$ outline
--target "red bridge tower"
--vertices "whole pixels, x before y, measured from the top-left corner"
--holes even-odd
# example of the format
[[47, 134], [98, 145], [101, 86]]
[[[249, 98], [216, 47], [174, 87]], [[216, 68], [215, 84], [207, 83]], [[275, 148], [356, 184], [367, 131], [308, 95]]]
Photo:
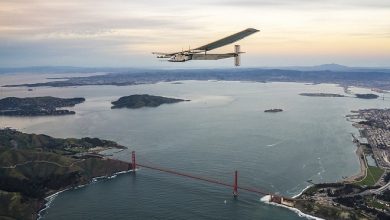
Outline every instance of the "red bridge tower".
[[133, 171], [135, 172], [137, 166], [136, 163], [135, 151], [132, 151], [132, 161], [131, 166]]
[[236, 169], [235, 174], [234, 180], [233, 191], [233, 196], [236, 197], [238, 196], [238, 172]]

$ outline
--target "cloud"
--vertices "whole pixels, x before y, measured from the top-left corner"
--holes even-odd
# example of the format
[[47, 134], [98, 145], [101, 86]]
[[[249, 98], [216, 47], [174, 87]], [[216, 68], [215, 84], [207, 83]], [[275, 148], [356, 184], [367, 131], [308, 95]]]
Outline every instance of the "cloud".
[[213, 3], [222, 6], [226, 6], [249, 7], [279, 7], [295, 9], [300, 8], [305, 8], [328, 9], [338, 9], [355, 8], [360, 7], [365, 8], [369, 7], [382, 9], [385, 8], [390, 8], [390, 1], [386, 0], [341, 0], [343, 1], [335, 0], [318, 0], [320, 1], [312, 0], [241, 0], [243, 1], [237, 0], [221, 0]]
[[[52, 66], [61, 65], [90, 66], [128, 66], [130, 62], [133, 66], [136, 62], [146, 65], [146, 60], [155, 58], [150, 54], [146, 54], [142, 52], [134, 46], [147, 41], [139, 38], [127, 39], [119, 39], [115, 40], [109, 39], [101, 39], [97, 40], [85, 39], [57, 39], [29, 41], [20, 41], [16, 43], [13, 41], [4, 41], [0, 38], [3, 43], [0, 47], [0, 66], [25, 66], [48, 65]], [[133, 47], [126, 47], [129, 43]], [[141, 57], [144, 61], [137, 60]], [[134, 60], [138, 61], [133, 63]]]
[[[77, 1], [73, 0], [15, 0], [11, 1], [0, 1], [0, 65], [21, 65], [45, 62], [68, 65], [87, 63], [97, 65], [106, 63], [113, 64], [132, 65], [151, 61], [150, 51], [177, 51], [184, 47], [201, 45], [249, 27], [260, 28], [261, 32], [242, 41], [243, 47], [253, 56], [274, 55], [273, 59], [278, 63], [277, 55], [284, 56], [304, 55], [309, 51], [311, 56], [327, 53], [332, 54], [329, 46], [338, 45], [333, 50], [333, 56], [339, 53], [350, 54], [352, 58], [356, 53], [355, 48], [370, 51], [366, 59], [373, 59], [369, 54], [388, 54], [390, 42], [388, 38], [390, 26], [390, 0], [324, 0], [320, 1], [310, 0], [196, 0], [187, 1], [169, 0], [130, 1], [126, 0], [99, 1], [93, 0]], [[227, 51], [232, 51], [230, 46]]]

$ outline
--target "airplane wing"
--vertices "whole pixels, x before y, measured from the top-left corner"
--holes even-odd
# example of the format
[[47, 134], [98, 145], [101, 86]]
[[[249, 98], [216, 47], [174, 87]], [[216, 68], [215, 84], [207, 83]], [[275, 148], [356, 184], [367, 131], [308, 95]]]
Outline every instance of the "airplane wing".
[[156, 52], [152, 52], [152, 54], [159, 55], [167, 57], [172, 56], [176, 54], [183, 53], [189, 53], [193, 54], [200, 53], [204, 51], [207, 51], [215, 49], [235, 42], [244, 38], [259, 31], [259, 30], [253, 28], [249, 28], [237, 33], [221, 39], [203, 46], [194, 49], [178, 52], [168, 53]]
[[237, 56], [236, 55], [235, 53], [228, 53], [224, 54], [193, 54], [192, 56], [192, 60], [216, 60], [228, 58], [233, 57]]
[[233, 43], [246, 37], [259, 31], [259, 30], [253, 28], [249, 28], [247, 29], [237, 33], [221, 39], [203, 46], [199, 47], [193, 50], [200, 50], [207, 51], [215, 49], [229, 44]]

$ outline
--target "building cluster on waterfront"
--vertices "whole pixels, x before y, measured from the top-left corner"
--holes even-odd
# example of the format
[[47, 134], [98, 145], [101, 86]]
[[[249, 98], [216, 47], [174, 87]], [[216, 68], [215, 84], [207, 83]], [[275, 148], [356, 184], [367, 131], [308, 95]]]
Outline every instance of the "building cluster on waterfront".
[[388, 149], [386, 148], [390, 147], [390, 131], [388, 130], [380, 129], [380, 128], [378, 129], [367, 129], [367, 137], [373, 137], [368, 139], [370, 139], [370, 143], [375, 146], [382, 149]]
[[372, 149], [376, 160], [379, 166], [386, 167], [390, 167], [390, 109], [365, 109], [358, 111], [358, 118], [364, 120], [354, 125], [360, 128], [361, 133], [363, 137], [367, 138], [368, 143]]

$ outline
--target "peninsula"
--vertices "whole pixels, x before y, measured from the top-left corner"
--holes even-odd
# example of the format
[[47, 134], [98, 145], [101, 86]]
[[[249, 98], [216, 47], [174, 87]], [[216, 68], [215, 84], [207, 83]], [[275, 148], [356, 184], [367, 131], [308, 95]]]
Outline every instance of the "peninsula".
[[126, 148], [111, 141], [88, 137], [79, 139], [71, 138], [64, 139], [56, 138], [41, 134], [28, 134], [7, 128], [5, 129], [0, 129], [0, 200], [1, 204], [0, 211], [0, 217], [11, 220], [16, 219], [36, 219], [40, 210], [45, 207], [46, 197], [60, 191], [88, 183], [96, 177], [107, 176], [111, 176], [118, 172], [128, 170], [131, 164], [124, 162], [105, 158], [99, 154], [100, 151], [112, 148], [124, 149]]
[[190, 101], [188, 100], [178, 99], [174, 98], [170, 98], [158, 96], [149, 95], [145, 94], [140, 95], [136, 94], [138, 95], [134, 95], [126, 96], [122, 97], [117, 100], [112, 102], [113, 106], [111, 107], [112, 109], [119, 108], [131, 108], [133, 109], [145, 107], [157, 107], [163, 104], [169, 104], [181, 102], [186, 101]]
[[48, 96], [43, 97], [29, 97], [25, 98], [11, 97], [0, 99], [0, 115], [7, 116], [36, 116], [59, 115], [64, 115], [75, 114], [75, 112], [70, 110], [62, 109], [57, 109], [64, 107], [72, 107], [76, 105], [85, 101], [85, 98], [60, 98]]

